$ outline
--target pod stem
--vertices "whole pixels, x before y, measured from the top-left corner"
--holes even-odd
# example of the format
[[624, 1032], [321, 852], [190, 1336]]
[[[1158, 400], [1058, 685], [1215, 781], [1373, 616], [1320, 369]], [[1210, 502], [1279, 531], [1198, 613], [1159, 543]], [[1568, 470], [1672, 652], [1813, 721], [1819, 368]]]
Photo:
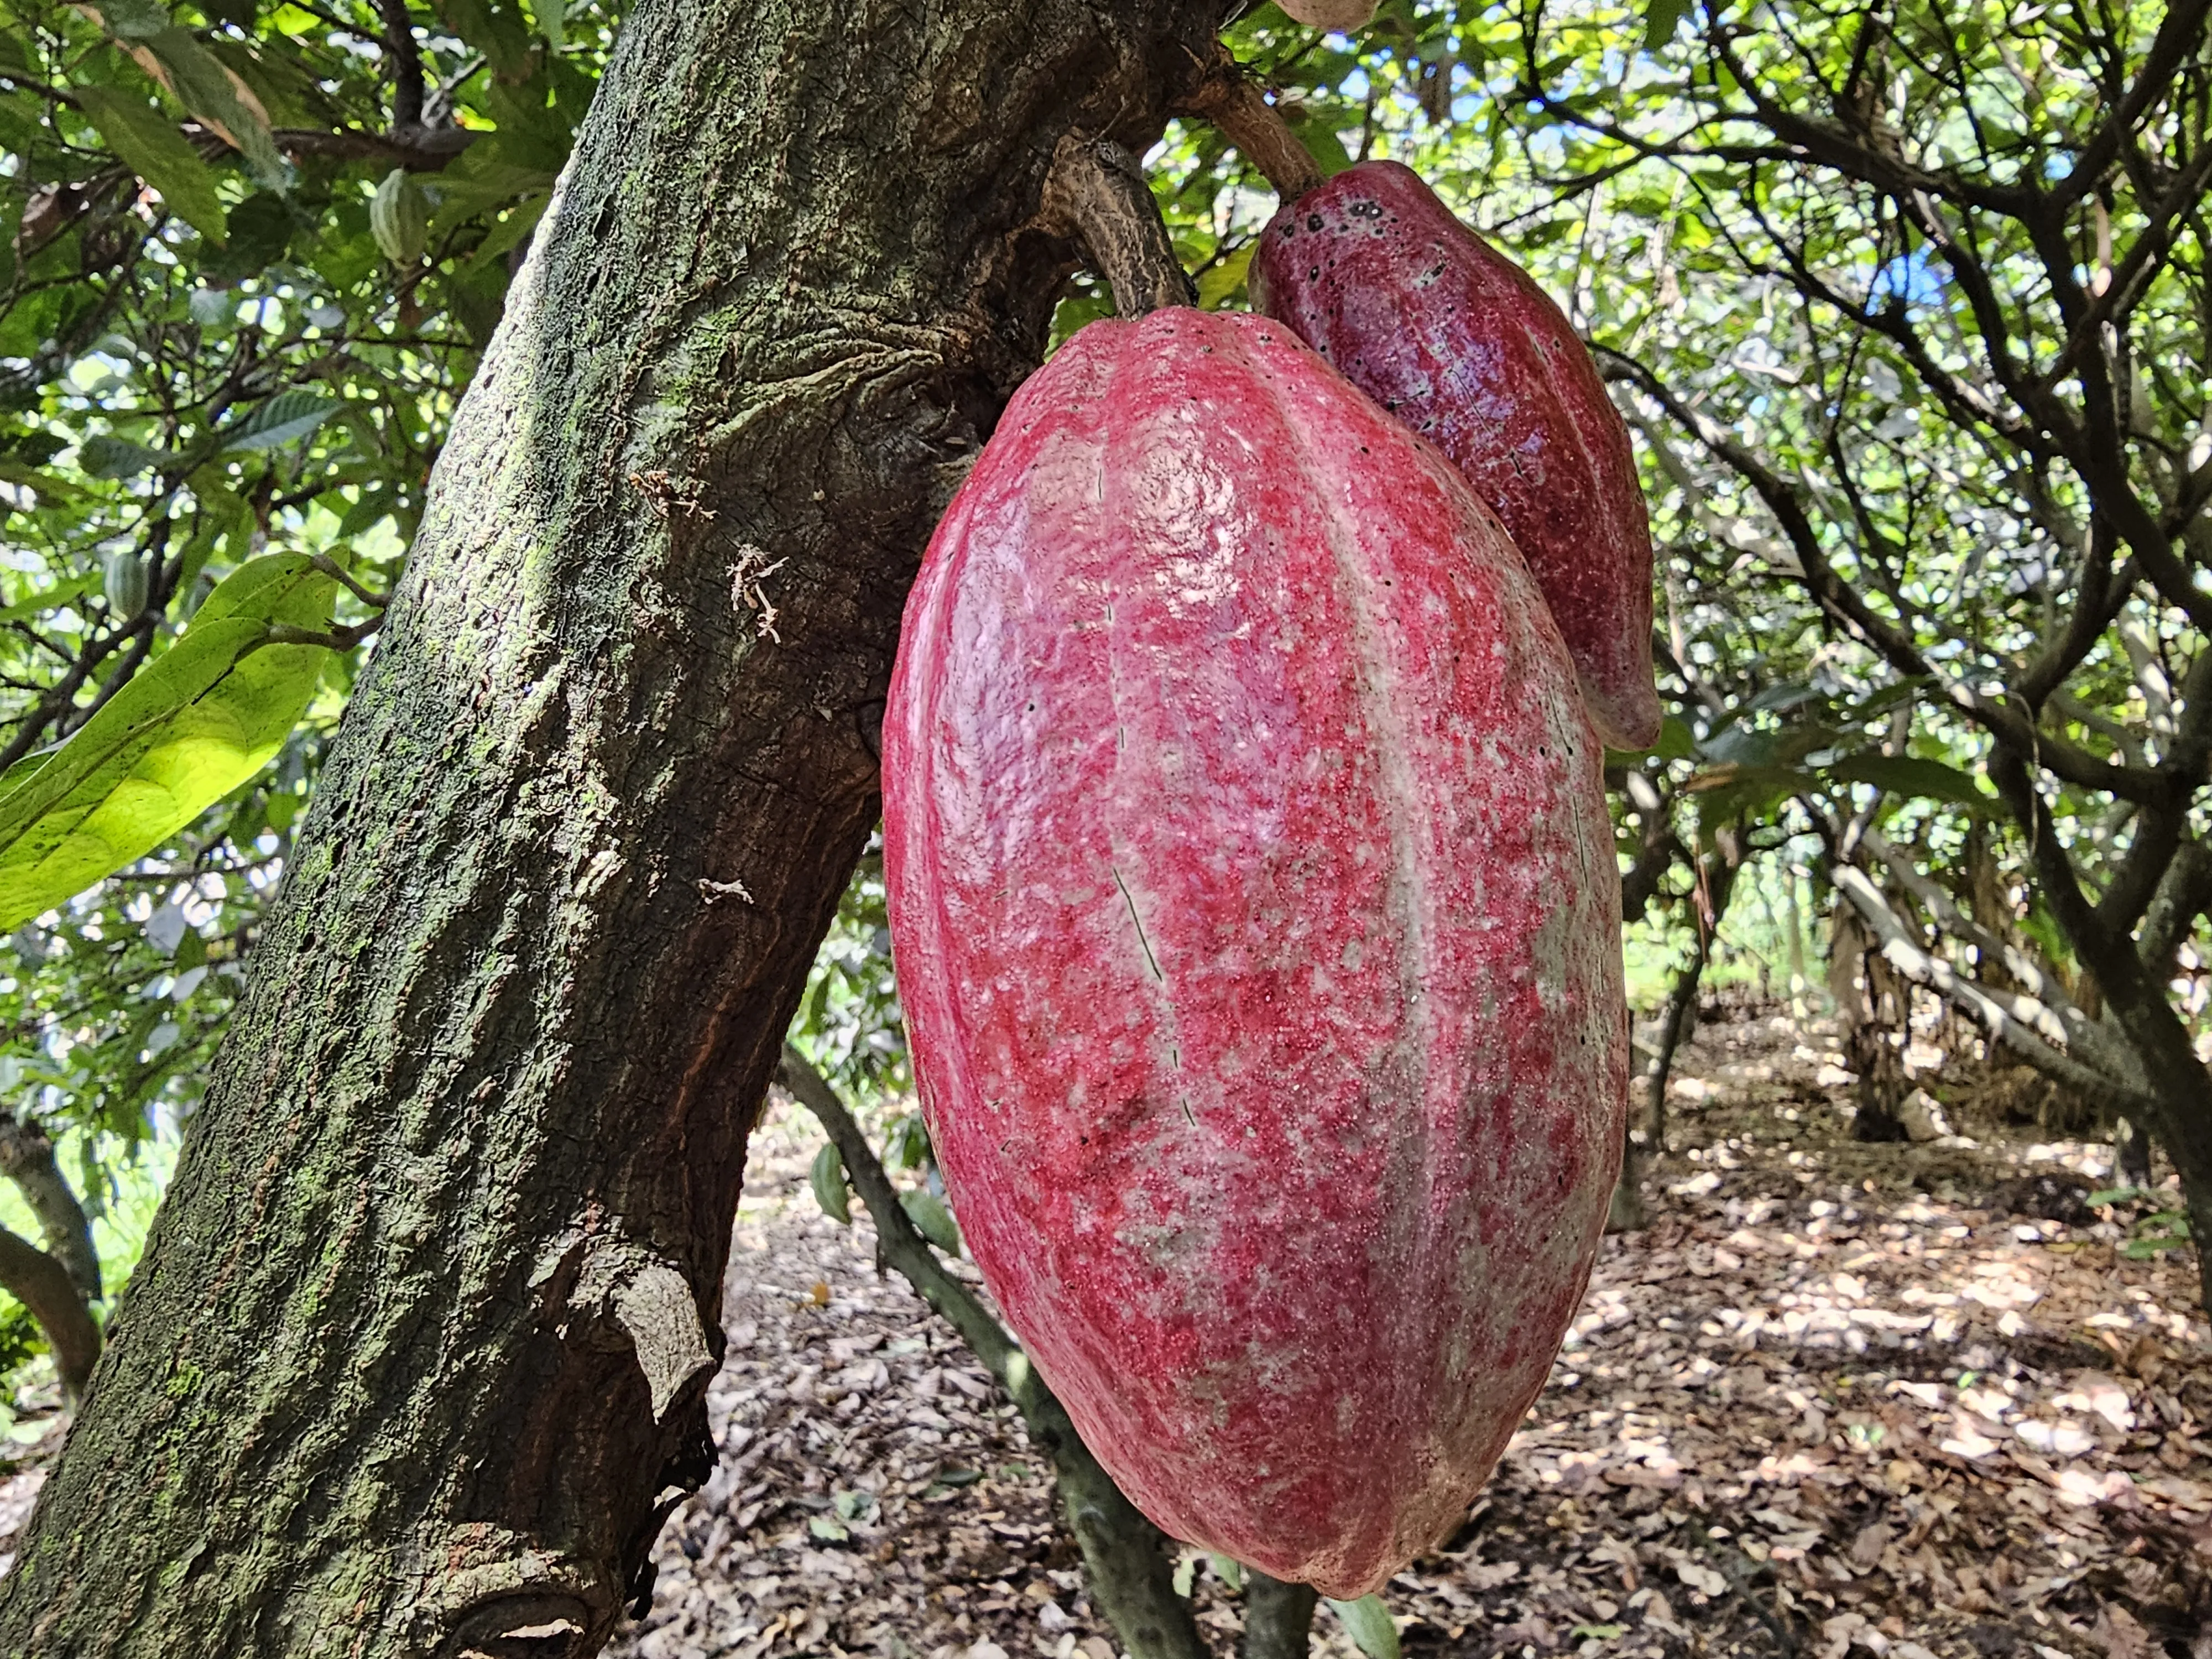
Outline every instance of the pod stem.
[[1117, 314], [1131, 319], [1166, 307], [1194, 305], [1196, 291], [1177, 260], [1159, 209], [1139, 166], [1125, 149], [1112, 141], [1070, 135], [1061, 139], [1046, 185], [1048, 206], [1088, 247], [1093, 265], [1110, 285]]
[[1257, 82], [1224, 51], [1218, 52], [1180, 103], [1178, 111], [1203, 118], [1215, 126], [1273, 185], [1284, 204], [1289, 204], [1325, 182], [1321, 168], [1273, 104], [1268, 102]]

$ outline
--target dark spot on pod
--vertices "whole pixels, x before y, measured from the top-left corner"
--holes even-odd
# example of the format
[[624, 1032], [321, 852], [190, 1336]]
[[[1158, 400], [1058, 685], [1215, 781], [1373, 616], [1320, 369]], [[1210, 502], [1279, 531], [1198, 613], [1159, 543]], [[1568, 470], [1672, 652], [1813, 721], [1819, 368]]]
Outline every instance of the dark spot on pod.
[[1315, 231], [1318, 231], [1323, 228], [1324, 222], [1321, 216], [1316, 212], [1309, 216], [1308, 223], [1309, 228]]
[[1317, 265], [1309, 269], [1309, 282], [1317, 282], [1321, 274], [1321, 268]]

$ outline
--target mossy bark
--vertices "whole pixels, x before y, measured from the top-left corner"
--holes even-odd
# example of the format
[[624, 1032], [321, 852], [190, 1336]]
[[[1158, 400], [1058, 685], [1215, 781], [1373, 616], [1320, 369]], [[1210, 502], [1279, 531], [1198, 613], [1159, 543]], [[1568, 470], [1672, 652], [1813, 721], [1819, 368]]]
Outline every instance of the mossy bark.
[[458, 417], [405, 581], [331, 758], [213, 1084], [79, 1421], [0, 1592], [0, 1655], [584, 1655], [596, 1650], [633, 1596], [661, 1516], [709, 1467], [703, 1395], [721, 1343], [714, 1316], [748, 1133], [813, 951], [878, 809], [874, 742], [904, 591], [948, 488], [1014, 385], [1035, 365], [1072, 246], [1038, 228], [1041, 181], [1068, 131], [1148, 144], [1226, 4], [645, 0], [631, 18], [497, 338]]

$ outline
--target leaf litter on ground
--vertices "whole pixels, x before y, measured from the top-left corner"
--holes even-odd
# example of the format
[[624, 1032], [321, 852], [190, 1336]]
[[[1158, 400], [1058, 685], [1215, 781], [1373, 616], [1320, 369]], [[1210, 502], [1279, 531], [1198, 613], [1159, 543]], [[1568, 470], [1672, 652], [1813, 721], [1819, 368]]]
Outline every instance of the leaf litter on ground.
[[[1550, 1383], [1462, 1526], [1383, 1592], [1407, 1656], [1672, 1659], [1738, 1655], [1826, 1659], [2212, 1659], [2212, 1353], [2186, 1250], [2130, 1259], [2129, 1214], [2086, 1200], [2113, 1187], [2112, 1148], [1978, 1124], [1925, 1145], [1862, 1146], [1849, 1139], [1849, 1085], [1832, 1028], [1737, 1005], [1700, 1025], [1671, 1090], [1669, 1152], [1650, 1171], [1648, 1229], [1608, 1238]], [[608, 1649], [623, 1659], [765, 1659], [772, 1654], [874, 1654], [894, 1659], [1110, 1659], [1121, 1650], [1085, 1594], [1078, 1552], [1056, 1523], [1048, 1469], [983, 1368], [899, 1279], [878, 1273], [866, 1213], [841, 1227], [811, 1195], [820, 1131], [777, 1096], [754, 1142], [725, 1299], [729, 1352], [708, 1399], [720, 1465], [662, 1533], [652, 1607]], [[1202, 1631], [1225, 1656], [1242, 1626], [1235, 1577], [1192, 1550], [1187, 1576]], [[1351, 1631], [1326, 1609], [1313, 1626], [1316, 1655], [1358, 1659]], [[0, 1526], [27, 1508], [42, 1456], [0, 1486]], [[1937, 1093], [1976, 1070], [1970, 1058], [1922, 1072]]]

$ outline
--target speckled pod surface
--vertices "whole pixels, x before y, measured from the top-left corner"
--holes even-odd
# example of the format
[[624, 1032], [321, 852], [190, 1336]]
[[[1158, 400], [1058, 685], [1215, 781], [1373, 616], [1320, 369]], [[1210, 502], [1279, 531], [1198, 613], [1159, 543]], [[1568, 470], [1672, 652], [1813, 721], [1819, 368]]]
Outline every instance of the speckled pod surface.
[[1539, 1389], [1584, 1286], [1620, 1158], [1628, 1061], [1616, 867], [1595, 744], [1564, 647], [1522, 561], [1457, 473], [1275, 322], [1179, 309], [1087, 326], [1020, 390], [935, 536], [908, 605], [884, 730], [885, 857], [896, 960], [923, 1109], [966, 1241], [1006, 1316], [1102, 1464], [1167, 1533], [1341, 1598], [1369, 1592], [1458, 1521]]
[[1640, 750], [1656, 743], [1662, 714], [1652, 682], [1652, 554], [1646, 510], [1625, 423], [1607, 394], [1594, 362], [1555, 303], [1522, 270], [1459, 222], [1413, 171], [1394, 161], [1358, 164], [1279, 211], [1264, 233], [1248, 277], [1255, 305], [1291, 326], [1371, 398], [1449, 455], [1525, 556], [1572, 655], [1601, 737], [1619, 749]]

